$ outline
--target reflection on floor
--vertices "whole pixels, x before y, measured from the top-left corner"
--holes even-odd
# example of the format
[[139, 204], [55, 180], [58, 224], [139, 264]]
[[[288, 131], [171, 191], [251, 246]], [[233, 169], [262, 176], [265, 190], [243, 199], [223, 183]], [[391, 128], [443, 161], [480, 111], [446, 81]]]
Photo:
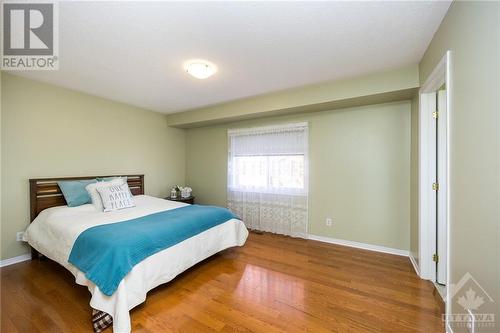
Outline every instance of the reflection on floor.
[[[182, 274], [173, 281], [150, 292], [147, 301], [131, 311], [133, 332], [383, 332], [444, 332], [439, 307], [433, 296], [433, 284], [418, 278], [407, 258], [335, 245], [268, 234], [252, 234], [244, 247], [227, 250], [210, 258]], [[50, 261], [33, 261], [2, 268], [2, 310], [1, 332], [92, 332], [90, 321], [89, 294], [85, 287], [75, 285], [73, 276], [60, 266]]]

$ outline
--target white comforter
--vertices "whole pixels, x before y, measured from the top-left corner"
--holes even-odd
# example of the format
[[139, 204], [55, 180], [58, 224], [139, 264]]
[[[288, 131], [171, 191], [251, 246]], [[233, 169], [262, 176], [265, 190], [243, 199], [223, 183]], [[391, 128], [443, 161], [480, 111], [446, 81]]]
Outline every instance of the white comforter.
[[131, 331], [129, 310], [145, 301], [147, 292], [159, 285], [169, 281], [182, 272], [199, 262], [224, 249], [235, 246], [243, 246], [249, 233], [241, 220], [232, 219], [151, 256], [136, 265], [132, 270], [121, 282], [115, 293], [111, 296], [104, 295], [95, 284], [88, 280], [82, 272], [67, 261], [74, 243], [80, 233], [93, 226], [128, 220], [158, 212], [184, 206], [185, 204], [142, 195], [134, 197], [137, 207], [111, 212], [97, 212], [91, 204], [72, 208], [63, 206], [46, 209], [31, 223], [26, 232], [26, 237], [29, 244], [41, 253], [65, 267], [74, 275], [78, 284], [87, 286], [92, 295], [90, 304], [92, 308], [109, 313], [113, 318], [113, 332], [118, 333], [127, 333]]

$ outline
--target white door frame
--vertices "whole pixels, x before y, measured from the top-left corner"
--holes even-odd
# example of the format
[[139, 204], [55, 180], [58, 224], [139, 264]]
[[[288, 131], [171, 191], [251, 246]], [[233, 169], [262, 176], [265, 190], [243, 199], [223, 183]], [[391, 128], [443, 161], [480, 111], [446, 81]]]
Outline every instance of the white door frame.
[[436, 93], [436, 98], [438, 102], [438, 112], [439, 116], [437, 120], [437, 147], [439, 156], [436, 170], [439, 186], [437, 208], [437, 222], [436, 229], [438, 233], [437, 238], [437, 253], [439, 256], [439, 261], [437, 265], [436, 280], [438, 283], [446, 285], [447, 267], [447, 255], [448, 251], [447, 246], [448, 241], [447, 228], [448, 223], [447, 219], [448, 213], [448, 209], [447, 205], [448, 199], [447, 191], [448, 187], [448, 181], [447, 177], [448, 173], [448, 153], [447, 134], [448, 130], [447, 121], [447, 90], [438, 90]]
[[432, 184], [435, 180], [436, 168], [434, 159], [430, 158], [436, 149], [433, 134], [435, 137], [436, 123], [432, 117], [436, 104], [435, 93], [442, 85], [446, 83], [447, 112], [439, 115], [439, 124], [445, 124], [445, 133], [439, 132], [446, 135], [438, 140], [446, 140], [444, 147], [440, 145], [438, 160], [445, 161], [445, 166], [440, 172], [439, 194], [444, 196], [445, 200], [441, 200], [438, 210], [445, 214], [446, 226], [446, 259], [446, 285], [447, 293], [446, 313], [449, 313], [450, 259], [450, 181], [450, 157], [450, 121], [452, 112], [451, 97], [452, 90], [451, 71], [451, 52], [447, 51], [444, 56], [419, 90], [419, 269], [421, 278], [436, 281], [436, 275], [435, 263], [431, 258], [436, 251], [436, 225], [435, 212], [436, 193], [432, 189]]

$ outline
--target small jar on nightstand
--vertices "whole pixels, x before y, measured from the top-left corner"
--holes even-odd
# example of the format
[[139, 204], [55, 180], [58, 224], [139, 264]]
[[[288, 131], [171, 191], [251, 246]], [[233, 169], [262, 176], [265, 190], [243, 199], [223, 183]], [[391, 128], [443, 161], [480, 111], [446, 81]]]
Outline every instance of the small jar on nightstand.
[[194, 199], [196, 198], [193, 196], [188, 197], [184, 198], [180, 196], [178, 196], [175, 198], [167, 197], [164, 199], [172, 201], [181, 202], [189, 204], [194, 204]]

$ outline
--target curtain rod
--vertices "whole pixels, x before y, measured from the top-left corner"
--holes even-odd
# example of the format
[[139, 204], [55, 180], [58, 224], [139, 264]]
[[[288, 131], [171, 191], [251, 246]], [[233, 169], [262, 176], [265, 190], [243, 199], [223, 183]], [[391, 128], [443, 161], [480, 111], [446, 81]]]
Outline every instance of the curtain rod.
[[308, 122], [301, 122], [299, 123], [292, 123], [276, 125], [263, 126], [259, 127], [244, 128], [228, 129], [228, 133], [229, 135], [234, 134], [242, 134], [259, 131], [264, 131], [262, 132], [269, 131], [283, 129], [301, 128], [305, 127], [306, 129], [308, 126]]

